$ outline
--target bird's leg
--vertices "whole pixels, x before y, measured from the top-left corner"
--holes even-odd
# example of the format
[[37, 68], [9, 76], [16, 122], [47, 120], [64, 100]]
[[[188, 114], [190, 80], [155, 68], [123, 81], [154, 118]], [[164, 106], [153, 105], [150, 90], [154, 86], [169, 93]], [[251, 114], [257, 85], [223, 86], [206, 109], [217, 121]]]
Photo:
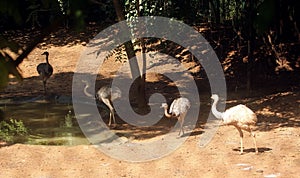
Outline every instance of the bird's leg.
[[240, 136], [240, 146], [241, 144], [240, 150], [240, 154], [243, 154], [243, 133], [241, 129], [242, 128], [240, 128], [236, 126], [235, 126], [239, 132]]
[[255, 148], [255, 153], [258, 154], [258, 150], [256, 142], [256, 137], [255, 133], [252, 132], [251, 127], [250, 129], [250, 133], [253, 139]]
[[246, 129], [245, 127], [245, 130], [248, 131], [253, 139], [255, 149], [255, 153], [258, 154], [258, 150], [256, 142], [256, 136], [254, 132], [252, 132], [252, 130], [248, 125]]
[[44, 94], [46, 95], [47, 92], [46, 87], [46, 81], [44, 79], [43, 82]]
[[110, 99], [103, 99], [102, 97], [102, 102], [103, 100], [104, 104], [106, 104], [110, 111], [110, 117], [108, 125], [109, 125], [110, 127], [112, 118], [113, 116], [114, 124], [116, 124], [114, 114], [114, 109], [111, 104], [109, 100]]
[[[111, 122], [112, 118], [115, 125], [116, 124], [114, 112], [114, 110], [113, 108], [110, 112], [110, 119], [109, 123], [112, 123]], [[110, 125], [111, 124], [109, 124], [109, 125]]]
[[180, 130], [178, 136], [180, 136], [181, 132], [184, 134], [183, 127], [182, 117], [183, 116], [179, 115], [178, 120], [180, 123]]
[[111, 112], [110, 110], [110, 115], [109, 124], [108, 125], [110, 126], [113, 118], [113, 123], [116, 124], [114, 113], [113, 109]]
[[110, 116], [108, 125], [110, 126], [111, 124], [111, 120], [112, 114], [110, 110]]
[[181, 121], [181, 125], [180, 129], [182, 133], [182, 135], [184, 135], [183, 122], [184, 121]]
[[240, 136], [240, 140], [241, 144], [240, 149], [240, 154], [243, 154], [243, 134], [241, 130]]
[[[184, 134], [184, 131], [183, 126], [186, 113], [184, 113], [180, 114], [180, 116], [178, 118], [178, 119], [180, 123], [180, 131], [182, 131], [182, 134]], [[179, 133], [180, 136], [180, 132]]]

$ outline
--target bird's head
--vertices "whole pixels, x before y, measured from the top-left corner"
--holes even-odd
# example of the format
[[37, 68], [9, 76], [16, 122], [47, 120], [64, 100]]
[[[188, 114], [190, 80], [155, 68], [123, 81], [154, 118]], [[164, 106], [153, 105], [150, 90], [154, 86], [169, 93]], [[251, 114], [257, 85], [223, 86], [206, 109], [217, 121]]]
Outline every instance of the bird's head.
[[87, 85], [90, 83], [86, 80], [83, 80], [82, 78], [82, 82]]
[[44, 55], [49, 56], [49, 52], [45, 51], [45, 52], [40, 55]]
[[167, 109], [168, 107], [167, 103], [162, 103], [161, 107], [159, 108], [162, 108]]
[[98, 93], [96, 93], [95, 96], [96, 99], [99, 100], [101, 99]]
[[216, 100], [214, 101], [219, 100], [219, 98], [217, 94], [212, 94], [211, 99]]

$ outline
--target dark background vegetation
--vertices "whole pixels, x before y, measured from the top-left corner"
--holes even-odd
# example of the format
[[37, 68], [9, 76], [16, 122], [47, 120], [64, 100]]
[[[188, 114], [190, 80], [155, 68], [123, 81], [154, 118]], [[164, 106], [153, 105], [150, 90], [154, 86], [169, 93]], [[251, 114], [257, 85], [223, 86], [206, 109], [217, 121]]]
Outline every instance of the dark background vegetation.
[[[1, 0], [0, 5], [0, 81], [1, 87], [6, 87], [8, 80], [8, 75], [12, 74], [21, 79], [21, 74], [16, 68], [32, 50], [47, 40], [49, 36], [60, 32], [61, 41], [51, 42], [55, 45], [66, 45], [78, 40], [86, 42], [99, 32], [106, 27], [124, 19], [129, 19], [139, 16], [162, 16], [176, 19], [194, 27], [207, 39], [215, 50], [223, 66], [228, 81], [233, 83], [232, 88], [245, 88], [250, 92], [252, 88], [265, 87], [274, 85], [286, 87], [293, 87], [298, 85], [300, 60], [299, 53], [299, 41], [300, 37], [299, 28], [300, 5], [294, 0], [189, 0], [184, 1], [160, 0], [156, 1], [146, 0], [141, 1], [133, 0], [52, 0]], [[18, 57], [14, 59], [4, 50], [8, 49], [16, 53]], [[164, 45], [158, 45], [156, 50], [164, 47]], [[153, 40], [146, 40], [145, 43], [153, 43]], [[167, 53], [174, 53], [171, 48]]]

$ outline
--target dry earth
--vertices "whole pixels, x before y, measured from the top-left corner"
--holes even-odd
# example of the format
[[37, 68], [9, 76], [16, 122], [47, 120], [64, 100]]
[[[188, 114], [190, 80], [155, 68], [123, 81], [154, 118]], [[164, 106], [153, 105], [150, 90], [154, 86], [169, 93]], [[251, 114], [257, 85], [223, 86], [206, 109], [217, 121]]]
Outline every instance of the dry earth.
[[[0, 147], [0, 178], [23, 177], [128, 177], [246, 177], [276, 177], [295, 178], [300, 177], [299, 169], [300, 165], [300, 91], [291, 91], [280, 92], [264, 92], [246, 100], [241, 93], [229, 93], [228, 107], [240, 103], [246, 104], [255, 111], [259, 119], [256, 130], [259, 154], [255, 156], [252, 139], [245, 133], [245, 155], [239, 155], [239, 138], [237, 130], [233, 127], [227, 126], [220, 127], [209, 144], [204, 147], [199, 147], [198, 143], [201, 138], [203, 130], [203, 122], [199, 121], [198, 126], [184, 144], [168, 156], [152, 161], [137, 163], [122, 161], [109, 157], [91, 145], [65, 146], [50, 146], [17, 144]], [[81, 45], [65, 46], [48, 46], [34, 50], [20, 66], [24, 79], [20, 84], [13, 80], [5, 91], [1, 91], [1, 98], [42, 95], [42, 83], [37, 77], [36, 69], [37, 64], [44, 61], [43, 56], [39, 55], [46, 49], [50, 54], [50, 62], [54, 68], [54, 75], [50, 78], [48, 87], [50, 94], [58, 94], [71, 95], [72, 73], [76, 67], [76, 63], [82, 51], [85, 47]], [[116, 63], [112, 60], [107, 60], [103, 66], [103, 70], [100, 78], [106, 81], [120, 63]], [[210, 102], [209, 96], [203, 96], [205, 101]], [[206, 109], [210, 109], [208, 103]]]

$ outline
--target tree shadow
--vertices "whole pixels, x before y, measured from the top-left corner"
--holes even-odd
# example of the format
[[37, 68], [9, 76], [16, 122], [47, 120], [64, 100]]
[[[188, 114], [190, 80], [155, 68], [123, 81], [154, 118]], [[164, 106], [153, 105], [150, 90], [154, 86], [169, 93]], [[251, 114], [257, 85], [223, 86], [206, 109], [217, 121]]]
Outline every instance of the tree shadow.
[[282, 92], [274, 94], [268, 95], [265, 97], [256, 101], [257, 102], [259, 107], [256, 111], [256, 113], [258, 117], [258, 130], [263, 131], [269, 131], [277, 128], [284, 127], [300, 127], [300, 117], [299, 119], [300, 112], [298, 108], [297, 110], [297, 103], [300, 103], [300, 92], [289, 91], [287, 92]]
[[194, 129], [193, 131], [186, 133], [183, 134], [179, 137], [184, 137], [195, 136], [200, 135], [204, 133], [205, 132], [201, 130], [197, 130], [195, 131]]
[[260, 131], [270, 131], [278, 128], [287, 127], [300, 127], [300, 111], [299, 107], [300, 101], [300, 92], [293, 90], [282, 90], [279, 92], [274, 92], [274, 89], [267, 90], [261, 91], [260, 90], [256, 92], [254, 96], [250, 97], [243, 97], [243, 94], [230, 92], [226, 102], [227, 104], [227, 108], [240, 104], [244, 104], [256, 113], [258, 119], [255, 130]]
[[[43, 49], [46, 45], [47, 47], [51, 46], [55, 46], [57, 47], [64, 46], [72, 46], [80, 44], [84, 45], [88, 43], [91, 39], [95, 37], [99, 32], [107, 26], [103, 25], [92, 25], [88, 24], [85, 28], [80, 31], [69, 29], [62, 27], [58, 27], [52, 32], [44, 38], [43, 38], [42, 42], [37, 45], [37, 47]], [[41, 29], [23, 29], [22, 31], [18, 30], [14, 30], [4, 31], [6, 32], [2, 35], [7, 39], [16, 41], [19, 45], [25, 46], [29, 44], [34, 39], [38, 38], [42, 31]]]

